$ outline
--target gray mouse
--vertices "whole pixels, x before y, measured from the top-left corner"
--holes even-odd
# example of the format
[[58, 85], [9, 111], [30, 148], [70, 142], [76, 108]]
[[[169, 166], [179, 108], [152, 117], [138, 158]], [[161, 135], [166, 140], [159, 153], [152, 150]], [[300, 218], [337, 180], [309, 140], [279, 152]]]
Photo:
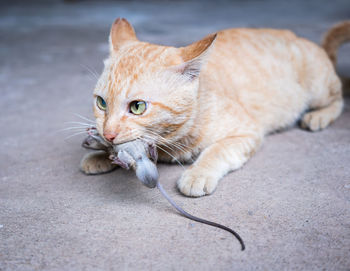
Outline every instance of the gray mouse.
[[152, 142], [148, 142], [144, 140], [138, 139], [117, 145], [113, 145], [106, 141], [98, 134], [97, 130], [93, 127], [88, 129], [88, 135], [83, 141], [82, 146], [89, 149], [100, 150], [107, 152], [112, 163], [119, 165], [125, 169], [133, 169], [136, 173], [137, 178], [146, 186], [150, 188], [154, 188], [157, 187], [162, 194], [174, 208], [175, 208], [184, 216], [192, 220], [212, 226], [220, 228], [229, 232], [235, 236], [241, 245], [241, 250], [245, 250], [245, 245], [241, 237], [233, 230], [223, 225], [194, 216], [186, 212], [171, 199], [162, 186], [159, 181], [159, 176], [156, 164], [158, 158], [156, 145]]

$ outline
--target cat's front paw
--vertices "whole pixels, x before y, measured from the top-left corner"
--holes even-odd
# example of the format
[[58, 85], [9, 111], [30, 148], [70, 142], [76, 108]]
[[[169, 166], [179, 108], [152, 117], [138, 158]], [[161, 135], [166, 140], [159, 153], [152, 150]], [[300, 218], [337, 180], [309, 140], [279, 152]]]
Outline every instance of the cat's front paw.
[[89, 153], [85, 155], [81, 161], [80, 166], [80, 170], [86, 174], [90, 175], [106, 173], [111, 171], [117, 167], [116, 165], [112, 164], [110, 159], [108, 158], [108, 154], [102, 151], [97, 151], [95, 152]]
[[185, 171], [181, 178], [177, 181], [178, 188], [184, 195], [194, 197], [198, 197], [213, 193], [217, 186], [218, 182], [218, 178], [214, 177], [207, 173], [207, 174], [201, 169], [196, 169], [195, 167], [189, 169]]

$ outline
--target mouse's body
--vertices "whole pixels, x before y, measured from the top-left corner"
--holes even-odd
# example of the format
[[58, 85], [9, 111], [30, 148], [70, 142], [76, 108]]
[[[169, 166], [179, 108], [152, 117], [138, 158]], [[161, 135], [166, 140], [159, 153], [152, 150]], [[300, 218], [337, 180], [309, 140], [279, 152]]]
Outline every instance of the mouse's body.
[[94, 131], [89, 131], [89, 135], [84, 141], [82, 145], [86, 148], [97, 150], [102, 150], [108, 153], [112, 164], [116, 164], [126, 169], [134, 169], [139, 180], [145, 185], [150, 188], [155, 188], [157, 183], [158, 177], [158, 172], [155, 164], [157, 160], [157, 153], [155, 145], [149, 142], [143, 141], [145, 140], [138, 139], [121, 144], [117, 145], [112, 145], [107, 142], [99, 135]]

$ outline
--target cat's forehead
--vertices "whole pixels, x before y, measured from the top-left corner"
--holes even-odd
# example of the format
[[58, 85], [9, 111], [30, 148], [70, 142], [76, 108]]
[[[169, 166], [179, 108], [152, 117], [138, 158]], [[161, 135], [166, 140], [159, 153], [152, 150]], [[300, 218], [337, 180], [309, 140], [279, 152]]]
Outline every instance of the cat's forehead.
[[141, 74], [145, 72], [150, 72], [158, 70], [160, 68], [178, 64], [181, 62], [181, 57], [177, 53], [176, 48], [161, 46], [140, 42], [133, 45], [123, 48], [115, 52], [112, 52], [108, 60], [107, 64], [110, 68], [110, 71], [122, 76], [125, 75], [125, 76], [133, 74]]
[[139, 83], [143, 84], [147, 83], [151, 83], [151, 81], [157, 81], [156, 75], [165, 69], [170, 66], [181, 64], [182, 59], [177, 53], [177, 49], [172, 47], [158, 46], [150, 44], [139, 43], [132, 46], [127, 47], [115, 52], [112, 52], [108, 59], [104, 60], [105, 68], [97, 86], [105, 95], [112, 94], [117, 95], [131, 93], [130, 91], [134, 85]]

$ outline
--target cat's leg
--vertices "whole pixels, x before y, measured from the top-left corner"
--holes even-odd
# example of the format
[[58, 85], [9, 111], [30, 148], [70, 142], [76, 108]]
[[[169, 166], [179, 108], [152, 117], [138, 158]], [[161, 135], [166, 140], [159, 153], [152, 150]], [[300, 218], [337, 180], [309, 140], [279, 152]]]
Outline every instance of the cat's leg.
[[343, 107], [343, 102], [344, 104], [342, 97], [338, 97], [340, 98], [336, 100], [327, 106], [320, 109], [309, 112], [304, 115], [301, 120], [301, 127], [305, 129], [308, 129], [312, 131], [317, 131], [321, 130], [325, 128], [336, 119], [338, 118], [342, 111]]
[[313, 110], [312, 111], [305, 113], [301, 120], [301, 127], [313, 131], [317, 131], [321, 130], [325, 128], [336, 119], [339, 117], [342, 111], [344, 103], [342, 95], [342, 87], [341, 82], [339, 78], [335, 73], [334, 69], [325, 69], [324, 73], [320, 73], [318, 68], [315, 72], [319, 79], [311, 88], [311, 94], [312, 94], [309, 107]]
[[217, 186], [219, 180], [230, 171], [240, 168], [253, 154], [257, 149], [261, 143], [263, 137], [256, 135], [247, 135], [245, 136], [236, 136], [224, 138], [208, 147], [203, 151], [193, 165], [188, 169], [184, 173], [178, 182], [178, 188], [184, 195], [196, 197], [212, 193]]
[[94, 151], [96, 152], [91, 152], [85, 155], [81, 161], [80, 166], [81, 171], [89, 175], [105, 173], [109, 172], [113, 170], [118, 166], [116, 165], [111, 163], [111, 161], [108, 157], [107, 153], [103, 151]]

